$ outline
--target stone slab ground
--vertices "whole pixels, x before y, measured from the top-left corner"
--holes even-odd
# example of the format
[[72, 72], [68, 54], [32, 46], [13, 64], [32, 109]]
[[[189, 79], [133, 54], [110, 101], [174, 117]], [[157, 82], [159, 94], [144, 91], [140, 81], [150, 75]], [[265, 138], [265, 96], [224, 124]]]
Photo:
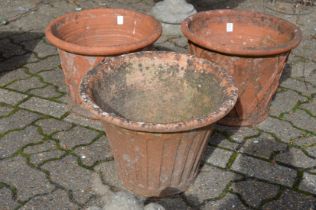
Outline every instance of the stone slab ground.
[[[67, 12], [96, 7], [122, 7], [148, 13], [154, 4], [153, 0], [2, 0], [0, 4], [0, 204], [0, 210], [17, 209], [86, 209], [90, 207], [103, 207], [104, 200], [95, 186], [95, 180], [100, 179], [106, 189], [117, 191], [124, 190], [116, 176], [112, 154], [106, 136], [97, 122], [92, 122], [73, 114], [67, 104], [67, 89], [64, 83], [56, 49], [46, 42], [43, 32], [44, 28], [50, 20]], [[284, 18], [298, 25], [304, 33], [304, 39], [299, 48], [293, 51], [283, 75], [279, 90], [272, 103], [269, 118], [257, 126], [250, 128], [231, 128], [217, 125], [214, 135], [210, 139], [201, 170], [195, 182], [187, 192], [176, 196], [160, 199], [147, 199], [144, 203], [155, 202], [160, 204], [168, 210], [202, 210], [247, 209], [312, 210], [316, 209], [316, 24], [316, 6], [310, 7], [300, 15], [287, 14], [282, 8], [278, 11], [268, 6], [268, 1], [242, 0], [238, 1], [204, 0], [192, 1], [198, 10], [232, 7], [261, 11]], [[163, 36], [154, 46], [153, 50], [169, 50], [181, 52], [187, 52], [187, 45], [184, 37], [171, 37]], [[295, 5], [297, 11], [301, 5]]]

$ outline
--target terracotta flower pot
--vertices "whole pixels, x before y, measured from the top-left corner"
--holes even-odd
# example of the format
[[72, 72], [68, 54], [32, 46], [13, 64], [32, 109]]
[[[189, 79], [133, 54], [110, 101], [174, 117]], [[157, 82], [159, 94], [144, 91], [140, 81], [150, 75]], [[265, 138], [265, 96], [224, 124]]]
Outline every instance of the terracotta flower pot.
[[65, 82], [68, 86], [72, 101], [80, 105], [81, 101], [79, 94], [79, 84], [83, 75], [97, 64], [106, 56], [122, 54], [140, 50], [152, 44], [158, 39], [161, 34], [161, 27], [160, 23], [150, 16], [133, 11], [124, 9], [118, 9], [100, 8], [71, 13], [65, 15], [57, 18], [50, 22], [45, 31], [48, 41], [57, 47], [59, 51], [61, 65], [65, 76]]
[[237, 90], [234, 86], [230, 76], [220, 67], [205, 60], [188, 55], [169, 52], [140, 52], [121, 56], [107, 58], [99, 65], [87, 73], [81, 84], [81, 96], [85, 107], [102, 122], [110, 142], [119, 176], [125, 187], [137, 194], [144, 196], [162, 196], [178, 193], [185, 190], [194, 179], [197, 174], [200, 158], [212, 129], [211, 125], [226, 115], [233, 107], [238, 97]]
[[290, 51], [298, 45], [302, 37], [300, 29], [293, 24], [282, 19], [256, 12], [233, 10], [214, 10], [212, 11], [202, 12], [192, 16], [183, 21], [181, 28], [184, 35], [188, 38], [190, 51], [195, 55], [199, 57], [205, 58], [219, 65], [228, 70], [233, 77], [239, 90], [239, 97], [235, 107], [224, 119], [219, 122], [222, 124], [236, 126], [247, 126], [256, 124], [262, 121], [267, 117], [271, 100], [279, 84], [279, 80], [283, 70]]

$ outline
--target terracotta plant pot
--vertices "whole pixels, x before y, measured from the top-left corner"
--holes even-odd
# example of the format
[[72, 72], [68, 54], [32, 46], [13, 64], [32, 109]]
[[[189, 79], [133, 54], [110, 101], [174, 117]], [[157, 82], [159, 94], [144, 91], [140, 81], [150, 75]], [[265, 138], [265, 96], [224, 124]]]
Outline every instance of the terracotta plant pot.
[[116, 163], [116, 167], [120, 178], [126, 188], [139, 195], [146, 196], [164, 196], [177, 193], [186, 190], [197, 174], [201, 155], [212, 130], [211, 125], [226, 115], [233, 107], [238, 97], [237, 90], [234, 86], [230, 76], [221, 68], [208, 61], [188, 55], [169, 52], [140, 52], [121, 56], [107, 58], [99, 65], [87, 73], [81, 84], [81, 96], [85, 107], [102, 122], [109, 140]]
[[279, 80], [283, 70], [290, 51], [298, 45], [302, 37], [300, 29], [293, 24], [282, 19], [256, 12], [233, 10], [214, 10], [212, 11], [202, 12], [192, 16], [183, 21], [181, 28], [184, 35], [188, 38], [190, 51], [195, 55], [199, 57], [205, 58], [219, 65], [228, 70], [233, 77], [239, 90], [239, 97], [235, 107], [220, 123], [233, 126], [248, 126], [256, 124], [264, 120], [268, 115], [269, 105], [274, 94], [279, 84]]
[[161, 27], [160, 23], [150, 16], [133, 11], [124, 9], [118, 9], [100, 8], [71, 13], [65, 15], [57, 18], [50, 22], [45, 31], [48, 41], [58, 48], [59, 52], [61, 65], [65, 76], [65, 82], [68, 86], [70, 95], [73, 102], [80, 104], [81, 100], [79, 94], [79, 84], [83, 75], [97, 64], [106, 56], [122, 54], [140, 50], [154, 43], [161, 36]]

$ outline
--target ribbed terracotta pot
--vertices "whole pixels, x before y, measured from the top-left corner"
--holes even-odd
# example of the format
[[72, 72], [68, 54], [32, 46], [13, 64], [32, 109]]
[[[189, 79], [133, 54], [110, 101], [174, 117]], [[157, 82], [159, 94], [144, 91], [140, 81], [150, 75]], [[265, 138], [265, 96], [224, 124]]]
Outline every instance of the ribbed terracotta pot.
[[170, 52], [139, 52], [105, 59], [102, 63], [86, 74], [81, 84], [81, 96], [83, 100], [83, 106], [87, 109], [102, 122], [113, 152], [119, 177], [125, 187], [138, 195], [147, 196], [164, 196], [184, 191], [193, 182], [197, 173], [201, 156], [212, 130], [212, 125], [227, 114], [233, 107], [238, 97], [237, 90], [234, 86], [231, 77], [220, 67], [206, 60], [187, 55]]
[[73, 102], [80, 104], [81, 100], [79, 94], [79, 84], [83, 75], [97, 64], [106, 56], [122, 54], [140, 50], [154, 43], [161, 36], [161, 27], [160, 23], [150, 16], [133, 11], [124, 9], [100, 8], [71, 13], [65, 15], [57, 18], [50, 22], [45, 31], [46, 36], [49, 42], [58, 48], [62, 68], [64, 73], [65, 81], [69, 89], [69, 93]]
[[199, 57], [205, 58], [219, 65], [228, 70], [233, 77], [239, 90], [239, 97], [235, 107], [220, 123], [233, 126], [249, 126], [254, 125], [264, 120], [268, 115], [270, 102], [278, 87], [280, 77], [285, 66], [287, 58], [291, 50], [298, 45], [302, 37], [300, 29], [293, 24], [282, 19], [256, 12], [233, 10], [214, 10], [198, 13], [184, 20], [181, 27], [183, 34], [188, 38], [190, 51], [193, 54]]

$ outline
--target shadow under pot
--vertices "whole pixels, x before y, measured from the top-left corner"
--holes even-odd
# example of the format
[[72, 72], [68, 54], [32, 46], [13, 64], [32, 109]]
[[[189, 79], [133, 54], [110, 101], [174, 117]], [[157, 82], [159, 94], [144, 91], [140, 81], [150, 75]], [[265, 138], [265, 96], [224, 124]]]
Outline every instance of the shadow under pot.
[[212, 131], [212, 125], [222, 118], [233, 108], [238, 96], [237, 89], [233, 84], [232, 78], [220, 67], [206, 60], [189, 55], [170, 52], [140, 52], [120, 56], [105, 58], [105, 60], [85, 75], [80, 87], [80, 92], [84, 107], [102, 122], [110, 143], [119, 177], [125, 187], [129, 190], [139, 195], [148, 197], [157, 196], [165, 196], [179, 193], [187, 189], [197, 176], [201, 156]]
[[233, 77], [239, 90], [239, 97], [235, 107], [224, 119], [218, 123], [233, 126], [251, 126], [257, 124], [266, 119], [268, 115], [270, 102], [279, 85], [279, 81], [287, 60], [288, 55], [293, 48], [297, 47], [302, 38], [301, 30], [293, 24], [285, 20], [272, 16], [257, 12], [234, 10], [214, 10], [205, 12], [198, 13], [184, 20], [181, 27], [183, 33], [189, 41], [189, 48], [191, 53], [199, 57], [207, 59], [219, 65], [227, 70]]
[[147, 15], [130, 10], [124, 9], [99, 8], [70, 13], [55, 19], [49, 23], [45, 30], [45, 34], [49, 42], [58, 48], [61, 64], [64, 74], [65, 82], [68, 87], [70, 96], [72, 100], [75, 104], [80, 104], [79, 85], [82, 78], [85, 73], [99, 63], [103, 58], [107, 56], [123, 54], [140, 50], [153, 44], [161, 36], [161, 24], [152, 17]]

